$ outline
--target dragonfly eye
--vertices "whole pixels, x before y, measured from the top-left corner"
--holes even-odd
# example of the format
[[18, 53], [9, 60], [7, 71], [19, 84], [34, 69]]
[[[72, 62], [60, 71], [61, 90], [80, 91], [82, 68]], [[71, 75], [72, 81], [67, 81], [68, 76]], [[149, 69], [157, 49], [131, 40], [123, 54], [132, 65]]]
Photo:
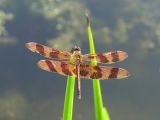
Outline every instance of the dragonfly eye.
[[80, 51], [80, 49], [78, 48], [76, 48], [75, 51]]
[[81, 48], [77, 46], [73, 47], [75, 48], [72, 48], [71, 52], [73, 53], [75, 51], [81, 51]]

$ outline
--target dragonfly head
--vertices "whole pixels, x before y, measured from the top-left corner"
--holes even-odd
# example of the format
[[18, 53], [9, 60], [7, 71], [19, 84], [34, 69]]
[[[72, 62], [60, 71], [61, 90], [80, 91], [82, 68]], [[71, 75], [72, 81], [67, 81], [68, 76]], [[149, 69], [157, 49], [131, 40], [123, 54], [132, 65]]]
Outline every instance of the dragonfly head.
[[81, 53], [81, 48], [78, 46], [74, 46], [71, 51], [73, 53]]

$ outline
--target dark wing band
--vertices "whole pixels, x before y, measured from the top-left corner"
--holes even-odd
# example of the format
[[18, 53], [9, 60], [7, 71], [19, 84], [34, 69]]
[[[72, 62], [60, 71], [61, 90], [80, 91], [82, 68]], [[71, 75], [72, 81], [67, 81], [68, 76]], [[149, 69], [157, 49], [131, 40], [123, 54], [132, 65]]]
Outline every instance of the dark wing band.
[[98, 62], [110, 64], [120, 61], [121, 61], [127, 58], [128, 56], [128, 54], [126, 52], [122, 51], [115, 51], [111, 52], [104, 53], [90, 54], [86, 54], [82, 56], [82, 60], [85, 61], [89, 61], [94, 59]]
[[89, 64], [84, 64], [80, 66], [80, 76], [84, 78], [91, 79], [121, 79], [129, 76], [129, 74], [127, 70], [120, 68], [114, 67], [98, 66], [93, 66]]
[[75, 75], [75, 71], [74, 73], [75, 69], [75, 65], [72, 64], [67, 61], [61, 61], [47, 60], [41, 60], [37, 63], [40, 68], [46, 71], [58, 73], [58, 74], [66, 76], [69, 75]]
[[61, 50], [58, 50], [45, 46], [38, 43], [32, 42], [28, 42], [30, 43], [26, 43], [26, 47], [33, 52], [36, 52], [46, 57], [52, 58], [65, 59], [69, 59], [71, 54], [71, 53]]

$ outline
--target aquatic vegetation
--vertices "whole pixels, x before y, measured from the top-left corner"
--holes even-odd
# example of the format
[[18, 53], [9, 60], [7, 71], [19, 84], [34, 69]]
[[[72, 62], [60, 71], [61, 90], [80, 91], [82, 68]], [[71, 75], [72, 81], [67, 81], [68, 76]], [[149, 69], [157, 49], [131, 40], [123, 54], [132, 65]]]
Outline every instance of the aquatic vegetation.
[[63, 118], [63, 120], [72, 120], [73, 108], [74, 96], [74, 92], [75, 78], [74, 76], [68, 76], [66, 88], [65, 98], [64, 103]]
[[[128, 44], [129, 42], [133, 43], [131, 47], [133, 46], [136, 48], [138, 48], [135, 56], [141, 56], [145, 55], [146, 56], [142, 59], [146, 59], [150, 53], [149, 51], [152, 50], [159, 53], [158, 48], [160, 44], [159, 29], [160, 29], [159, 22], [160, 15], [159, 14], [159, 8], [160, 2], [156, 1], [149, 2], [151, 1], [144, 2], [140, 0], [134, 1], [135, 2], [128, 0], [121, 0], [123, 1], [111, 2], [104, 1], [100, 3], [101, 7], [99, 11], [101, 12], [101, 15], [103, 15], [101, 9], [104, 9], [101, 5], [105, 5], [108, 4], [108, 6], [115, 5], [118, 7], [109, 7], [109, 11], [113, 11], [112, 15], [108, 18], [101, 16], [106, 23], [102, 23], [105, 25], [103, 26], [107, 26], [109, 32], [108, 36], [110, 40], [110, 42], [108, 42], [108, 45], [118, 44], [121, 45]], [[100, 44], [101, 44], [106, 41], [108, 41], [108, 38], [104, 38], [101, 42]], [[152, 47], [141, 47], [148, 45], [148, 43], [152, 44]], [[107, 19], [106, 21], [104, 20]]]
[[14, 17], [12, 13], [7, 13], [1, 10], [0, 13], [0, 45], [1, 45], [15, 44], [17, 42], [16, 39], [8, 35], [8, 33], [5, 27], [5, 23], [8, 21], [14, 20], [13, 19]]
[[0, 36], [0, 45], [15, 45], [17, 43], [17, 39], [13, 37], [9, 36]]
[[21, 94], [17, 92], [16, 92], [11, 91], [7, 93], [2, 97], [0, 99], [0, 119], [7, 120], [25, 120], [27, 107], [26, 105], [27, 105], [25, 97]]
[[13, 14], [9, 13], [6, 13], [2, 11], [0, 11], [0, 36], [4, 36], [8, 34], [4, 26], [7, 20], [8, 21], [9, 21], [13, 19]]
[[11, 1], [12, 0], [0, 0], [0, 7], [6, 7]]
[[[94, 79], [93, 82], [93, 86], [94, 100], [95, 112], [95, 116], [96, 120], [110, 120], [110, 118], [109, 114], [107, 110], [103, 105], [103, 103], [101, 91], [100, 81], [98, 79]], [[90, 22], [88, 16], [87, 17], [88, 33], [89, 42], [90, 48], [90, 53], [94, 54], [95, 52], [94, 43], [91, 29]], [[95, 65], [97, 64], [95, 60], [91, 61], [91, 64]]]
[[[137, 48], [138, 45], [139, 49], [143, 49], [140, 54], [146, 54], [145, 56], [147, 57], [151, 49], [158, 53], [159, 53], [157, 49], [160, 45], [159, 24], [159, 7], [156, 7], [160, 4], [158, 1], [144, 2], [140, 0], [132, 1], [128, 0], [116, 1], [110, 1], [103, 0], [98, 2], [99, 6], [97, 6], [95, 1], [89, 2], [88, 7], [84, 1], [78, 2], [80, 1], [74, 1], [70, 0], [66, 1], [62, 0], [45, 0], [47, 1], [39, 0], [30, 0], [24, 2], [28, 4], [28, 9], [34, 14], [43, 16], [47, 21], [56, 26], [55, 28], [56, 36], [47, 39], [47, 43], [51, 46], [55, 48], [64, 49], [69, 50], [75, 39], [79, 44], [87, 42], [85, 38], [86, 34], [84, 30], [85, 29], [84, 14], [86, 10], [90, 12], [90, 11], [94, 11], [94, 7], [96, 6], [96, 10], [95, 15], [92, 13], [95, 17], [95, 27], [93, 31], [95, 38], [99, 40], [98, 43], [96, 40], [95, 42], [97, 46], [107, 44], [107, 47], [117, 44], [118, 45], [125, 45], [130, 42], [137, 41], [133, 44]], [[150, 48], [149, 47], [141, 48], [142, 44], [148, 44], [148, 39], [152, 43], [154, 47]], [[62, 38], [65, 42], [61, 45], [60, 45]], [[112, 14], [109, 12], [106, 13], [106, 9], [108, 11], [112, 11]], [[117, 7], [109, 7], [113, 5]], [[149, 52], [142, 52], [147, 51]]]
[[[58, 37], [52, 38], [47, 40], [47, 43], [52, 47], [57, 49], [61, 49], [60, 48], [65, 50], [70, 51], [70, 47], [71, 49], [73, 45], [73, 40], [75, 37], [75, 35], [73, 34], [61, 33]], [[63, 42], [61, 41], [64, 40]]]
[[[75, 1], [69, 0], [68, 1], [62, 0], [56, 1], [58, 0], [45, 0], [47, 1], [41, 0], [31, 0], [33, 1], [28, 1], [27, 3], [30, 10], [33, 14], [37, 14], [42, 16], [49, 22], [55, 26], [57, 35], [55, 36], [57, 37], [49, 38], [47, 40], [48, 44], [51, 46], [55, 48], [64, 49], [70, 49], [73, 42], [73, 40], [75, 40], [79, 43], [84, 40], [83, 38], [86, 33], [84, 30], [86, 25], [85, 23], [84, 14], [87, 10], [89, 14], [89, 11], [86, 5], [82, 2]], [[64, 42], [63, 45], [59, 44], [63, 38]]]

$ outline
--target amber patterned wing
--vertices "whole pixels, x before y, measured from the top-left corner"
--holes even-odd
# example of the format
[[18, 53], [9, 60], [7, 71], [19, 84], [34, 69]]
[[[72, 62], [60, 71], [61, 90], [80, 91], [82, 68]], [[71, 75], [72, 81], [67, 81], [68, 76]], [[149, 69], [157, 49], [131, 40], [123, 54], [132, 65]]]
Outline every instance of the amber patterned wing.
[[47, 60], [41, 60], [37, 63], [40, 68], [46, 71], [58, 73], [58, 74], [66, 76], [69, 75], [74, 75], [76, 74], [72, 71], [75, 71], [75, 65], [70, 63], [67, 61], [61, 61]]
[[99, 66], [93, 66], [89, 64], [81, 64], [80, 69], [80, 75], [82, 78], [93, 79], [121, 79], [129, 76], [129, 74], [127, 70], [120, 68], [115, 67]]
[[[129, 74], [127, 70], [120, 68], [113, 67], [99, 66], [93, 66], [90, 64], [81, 64], [80, 67], [80, 77], [88, 79], [121, 79], [129, 76]], [[37, 63], [40, 68], [46, 71], [58, 73], [58, 74], [66, 76], [69, 75], [77, 75], [76, 70], [76, 69], [75, 65], [70, 63], [71, 62], [66, 61], [62, 61], [46, 60], [41, 60]]]
[[71, 53], [61, 50], [58, 50], [45, 46], [38, 43], [32, 42], [28, 42], [30, 43], [26, 43], [26, 47], [30, 50], [34, 52], [36, 52], [46, 57], [53, 58], [64, 59], [68, 59], [70, 57]]
[[127, 58], [128, 56], [128, 54], [126, 52], [122, 51], [114, 51], [112, 52], [102, 53], [92, 54], [88, 54], [82, 55], [82, 60], [85, 61], [89, 61], [93, 59], [94, 59], [98, 62], [110, 64], [120, 61], [121, 61]]

